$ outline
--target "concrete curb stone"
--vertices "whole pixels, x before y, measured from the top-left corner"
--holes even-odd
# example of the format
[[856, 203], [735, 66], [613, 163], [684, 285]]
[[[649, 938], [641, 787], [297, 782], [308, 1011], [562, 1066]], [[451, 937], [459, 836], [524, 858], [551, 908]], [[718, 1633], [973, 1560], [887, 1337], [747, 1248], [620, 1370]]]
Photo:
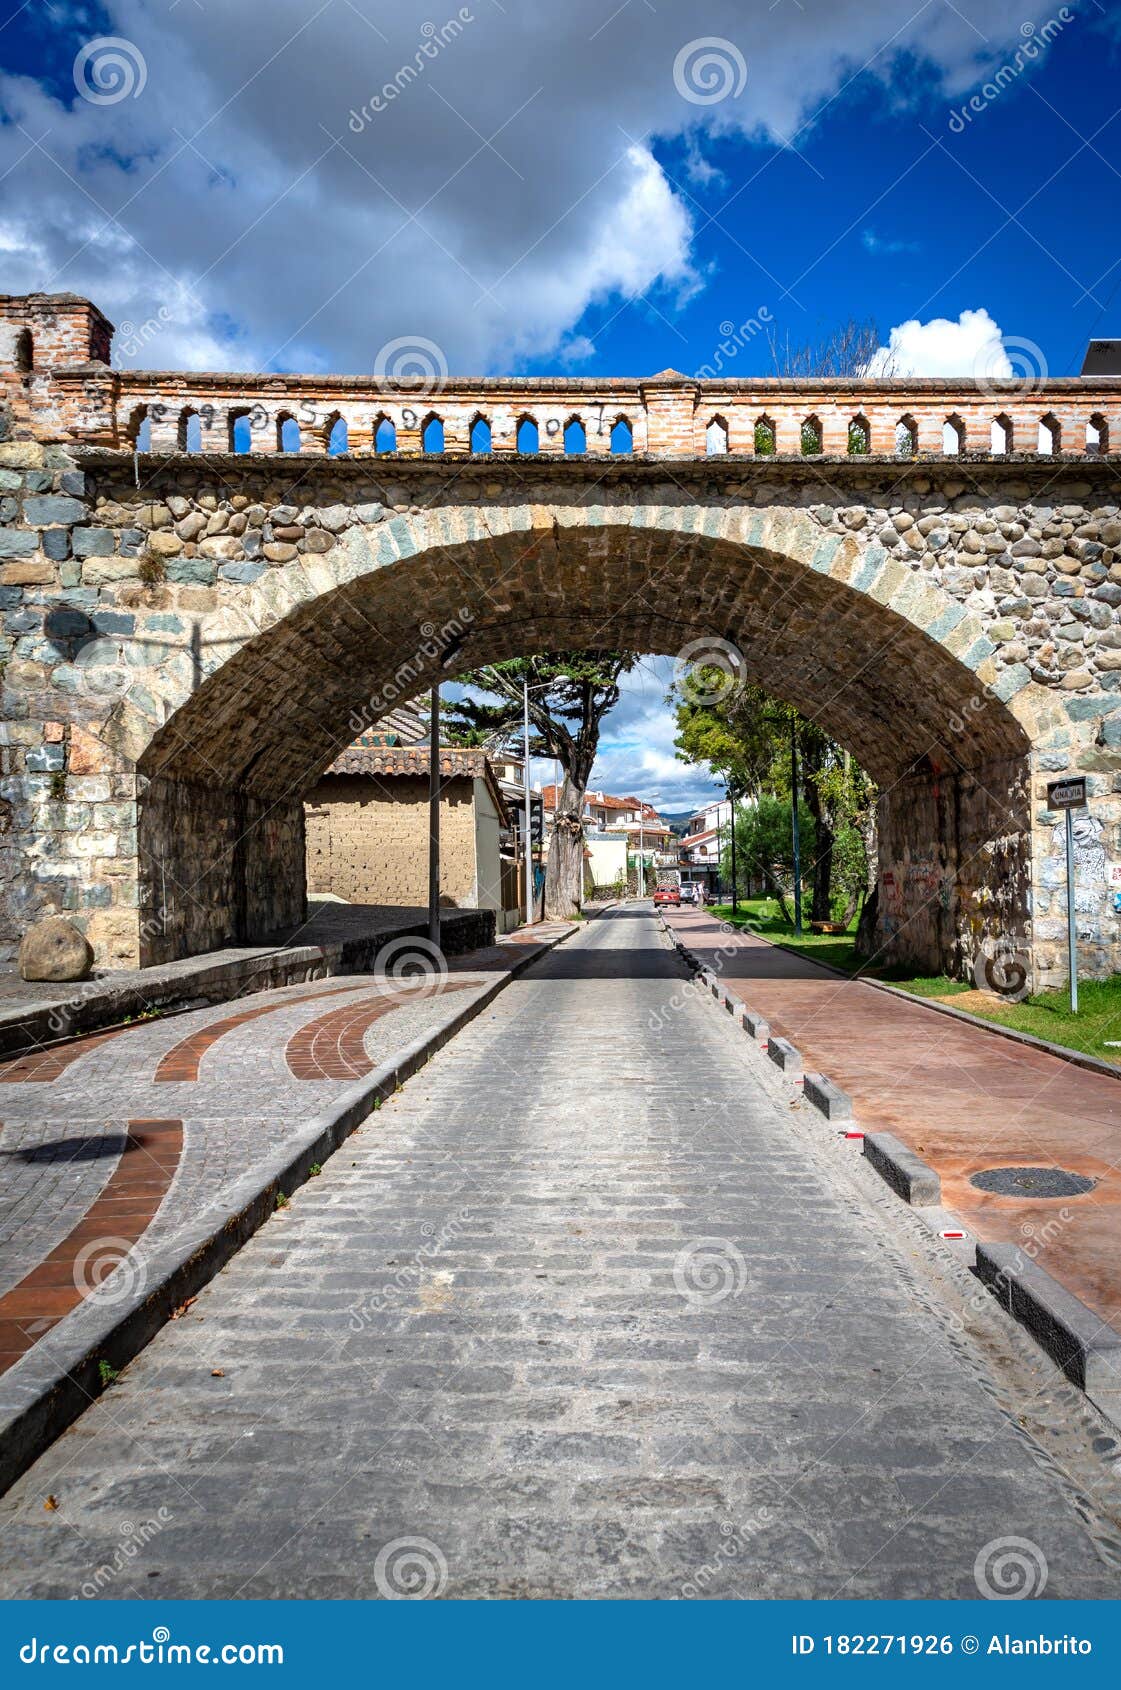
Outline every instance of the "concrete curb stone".
[[864, 1155], [876, 1170], [907, 1202], [913, 1205], [941, 1204], [940, 1175], [893, 1135], [888, 1133], [875, 1133], [864, 1136]]
[[1014, 1244], [977, 1244], [976, 1261], [978, 1277], [995, 1295], [1002, 1306], [1027, 1329], [1040, 1345], [1111, 1422], [1121, 1428], [1121, 1335]]
[[853, 1105], [851, 1097], [824, 1074], [807, 1072], [804, 1077], [804, 1090], [807, 1100], [829, 1120], [853, 1120]]
[[803, 1058], [795, 1046], [787, 1039], [772, 1035], [768, 1039], [768, 1055], [790, 1081], [801, 1081], [804, 1073]]

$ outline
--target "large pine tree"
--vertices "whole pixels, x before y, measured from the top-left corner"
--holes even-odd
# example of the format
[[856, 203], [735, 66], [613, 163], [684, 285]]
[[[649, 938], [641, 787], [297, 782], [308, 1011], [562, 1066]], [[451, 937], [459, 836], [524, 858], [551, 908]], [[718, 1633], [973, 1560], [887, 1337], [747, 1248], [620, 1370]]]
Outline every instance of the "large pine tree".
[[471, 695], [445, 707], [444, 716], [451, 737], [468, 744], [502, 746], [517, 744], [523, 722], [523, 685], [529, 682], [530, 754], [559, 760], [563, 773], [546, 868], [545, 912], [550, 918], [571, 919], [579, 913], [583, 890], [583, 816], [585, 796], [597, 752], [603, 718], [619, 702], [619, 679], [637, 660], [635, 653], [592, 650], [542, 654], [491, 665], [460, 677], [461, 683], [489, 695], [482, 699]]

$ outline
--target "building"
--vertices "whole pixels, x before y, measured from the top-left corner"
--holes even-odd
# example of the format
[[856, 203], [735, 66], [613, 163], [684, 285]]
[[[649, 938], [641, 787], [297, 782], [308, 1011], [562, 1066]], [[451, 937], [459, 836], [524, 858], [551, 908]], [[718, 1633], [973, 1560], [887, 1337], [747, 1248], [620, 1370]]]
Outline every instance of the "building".
[[702, 883], [710, 893], [715, 893], [720, 883], [721, 854], [728, 842], [731, 807], [727, 799], [713, 802], [689, 816], [679, 843], [682, 884]]
[[[306, 801], [307, 875], [309, 897], [326, 894], [354, 903], [424, 907], [428, 898], [429, 747], [368, 743], [384, 736], [372, 732], [342, 753], [315, 786]], [[441, 903], [450, 907], [494, 909], [498, 931], [508, 931], [522, 919], [521, 883], [517, 863], [500, 848], [511, 821], [503, 794], [485, 753], [478, 749], [441, 748]]]

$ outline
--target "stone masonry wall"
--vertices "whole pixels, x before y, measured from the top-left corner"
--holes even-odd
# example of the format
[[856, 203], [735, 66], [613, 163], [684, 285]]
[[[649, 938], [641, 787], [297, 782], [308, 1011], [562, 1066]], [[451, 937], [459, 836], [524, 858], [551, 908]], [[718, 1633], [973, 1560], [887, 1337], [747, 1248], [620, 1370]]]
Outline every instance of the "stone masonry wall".
[[[137, 489], [130, 459], [14, 441], [0, 446], [0, 578], [4, 671], [0, 857], [5, 867], [4, 940], [12, 948], [34, 915], [54, 908], [76, 916], [107, 965], [153, 960], [279, 929], [304, 913], [299, 797], [233, 779], [211, 717], [175, 713], [265, 626], [286, 627], [299, 603], [312, 605], [339, 579], [377, 584], [380, 567], [354, 545], [404, 548], [403, 534], [434, 522], [445, 539], [487, 507], [475, 568], [504, 525], [517, 540], [542, 512], [548, 534], [574, 537], [545, 559], [517, 542], [525, 601], [577, 610], [599, 589], [587, 562], [595, 531], [564, 528], [580, 513], [594, 525], [620, 513], [603, 590], [615, 603], [624, 567], [649, 570], [649, 534], [660, 522], [685, 525], [697, 535], [692, 554], [673, 538], [674, 571], [650, 576], [675, 615], [695, 590], [698, 615], [738, 637], [750, 667], [758, 661], [754, 623], [771, 627], [779, 605], [808, 661], [785, 665], [791, 684], [812, 689], [819, 674], [854, 675], [856, 624], [806, 608], [820, 568], [863, 591], [867, 622], [918, 602], [931, 634], [902, 664], [892, 622], [883, 624], [885, 656], [845, 694], [846, 723], [887, 788], [912, 766], [900, 753], [931, 680], [919, 666], [935, 638], [953, 653], [962, 685], [942, 715], [931, 771], [886, 806], [884, 867], [910, 889], [884, 897], [885, 922], [899, 897], [912, 901], [906, 933], [928, 965], [961, 970], [974, 945], [1014, 924], [1017, 942], [1030, 938], [1039, 982], [1061, 979], [1064, 962], [1063, 872], [1044, 798], [1045, 779], [1078, 767], [1089, 772], [1093, 799], [1080, 866], [1080, 922], [1087, 969], [1116, 967], [1121, 941], [1111, 866], [1121, 859], [1121, 524], [1108, 463], [1040, 467], [913, 466], [906, 476], [885, 465], [774, 465], [749, 479], [679, 469], [668, 484], [650, 470], [613, 468], [585, 493], [577, 482], [489, 471], [439, 479], [445, 514], [423, 513], [433, 479], [427, 470], [323, 462], [293, 500], [291, 470], [276, 460], [224, 460], [222, 474], [187, 456], [151, 464]], [[325, 671], [266, 658], [253, 684], [232, 693], [244, 768], [251, 771], [270, 721], [288, 721], [296, 768], [309, 765], [299, 737], [329, 684], [360, 704], [370, 689], [344, 656]], [[1032, 760], [1029, 818], [1021, 775], [1005, 767], [991, 817], [954, 764], [955, 755], [982, 792], [993, 790], [976, 727], [1006, 715], [1003, 701], [1023, 710]], [[805, 553], [801, 593], [785, 591], [771, 570], [734, 605], [726, 591], [747, 552], [705, 561], [723, 533]], [[432, 576], [417, 556], [412, 613], [422, 617], [453, 571], [433, 553]], [[164, 775], [138, 766], [138, 724], [168, 722]], [[414, 695], [428, 678], [401, 643], [385, 666]], [[341, 607], [320, 623], [322, 638], [348, 638]], [[654, 622], [619, 632], [657, 650]], [[510, 650], [502, 616], [495, 617], [495, 654]], [[1026, 861], [1033, 863], [1030, 901], [1022, 897]], [[643, 543], [628, 562], [621, 534]], [[952, 873], [958, 890], [946, 907], [944, 881]], [[385, 602], [384, 625], [406, 612]], [[370, 645], [368, 611], [357, 632]]]

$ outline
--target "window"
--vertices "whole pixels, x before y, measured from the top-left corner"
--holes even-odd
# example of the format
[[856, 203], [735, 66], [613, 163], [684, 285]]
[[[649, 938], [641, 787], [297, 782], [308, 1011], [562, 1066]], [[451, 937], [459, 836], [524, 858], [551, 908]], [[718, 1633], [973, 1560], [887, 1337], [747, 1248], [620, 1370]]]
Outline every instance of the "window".
[[186, 410], [180, 415], [178, 434], [179, 450], [189, 453], [199, 453], [202, 449], [202, 435], [201, 418], [196, 411]]
[[134, 409], [131, 414], [127, 430], [128, 437], [135, 451], [146, 452], [151, 450], [151, 424], [147, 406], [141, 406]]
[[336, 416], [329, 426], [327, 437], [327, 451], [329, 456], [345, 455], [348, 451], [348, 426], [345, 419], [340, 416]]
[[763, 456], [770, 456], [775, 454], [776, 446], [776, 431], [774, 421], [765, 415], [757, 420], [754, 426], [754, 447], [756, 455]]
[[847, 450], [849, 455], [867, 455], [870, 451], [870, 426], [867, 418], [859, 414], [849, 422], [847, 441]]
[[469, 439], [469, 448], [471, 453], [475, 455], [489, 455], [492, 450], [492, 433], [490, 423], [481, 416], [477, 416], [471, 424]]
[[18, 333], [15, 339], [14, 352], [15, 369], [22, 373], [30, 373], [33, 368], [33, 342], [31, 333], [28, 328], [23, 328]]
[[990, 435], [990, 452], [997, 455], [1007, 455], [1013, 451], [1013, 432], [1011, 420], [1006, 414], [1002, 414], [992, 420]]
[[960, 418], [955, 415], [947, 419], [943, 426], [943, 455], [959, 455], [964, 448], [965, 438], [964, 426]]
[[538, 425], [533, 418], [527, 416], [521, 418], [517, 424], [516, 437], [516, 449], [519, 454], [536, 454], [539, 450], [539, 440]]
[[1039, 420], [1037, 450], [1042, 455], [1053, 455], [1059, 451], [1061, 437], [1060, 426], [1055, 416], [1050, 413]]
[[283, 415], [277, 418], [277, 449], [283, 453], [299, 453], [301, 446], [301, 438], [299, 425], [292, 416]]
[[579, 417], [572, 416], [565, 425], [563, 437], [564, 454], [569, 455], [580, 455], [586, 453], [587, 447], [585, 426]]
[[811, 416], [802, 422], [800, 434], [800, 446], [802, 455], [811, 456], [820, 454], [822, 450], [822, 433], [820, 421], [817, 417]]
[[1085, 450], [1088, 455], [1099, 455], [1109, 452], [1109, 433], [1106, 418], [1100, 413], [1094, 413], [1087, 422], [1086, 429]]
[[717, 416], [712, 419], [707, 426], [705, 434], [705, 443], [706, 455], [726, 455], [728, 451], [728, 429], [726, 421], [721, 417]]
[[392, 421], [384, 415], [378, 418], [375, 424], [375, 452], [379, 454], [394, 453], [397, 448], [396, 429]]
[[918, 449], [918, 431], [915, 419], [911, 415], [906, 415], [897, 422], [895, 433], [895, 451], [898, 456], [915, 456]]
[[427, 454], [441, 454], [444, 450], [444, 426], [441, 418], [431, 413], [425, 420], [422, 429], [422, 450]]
[[633, 451], [633, 431], [630, 423], [625, 417], [619, 417], [612, 428], [610, 439], [610, 450], [613, 455], [627, 455]]

